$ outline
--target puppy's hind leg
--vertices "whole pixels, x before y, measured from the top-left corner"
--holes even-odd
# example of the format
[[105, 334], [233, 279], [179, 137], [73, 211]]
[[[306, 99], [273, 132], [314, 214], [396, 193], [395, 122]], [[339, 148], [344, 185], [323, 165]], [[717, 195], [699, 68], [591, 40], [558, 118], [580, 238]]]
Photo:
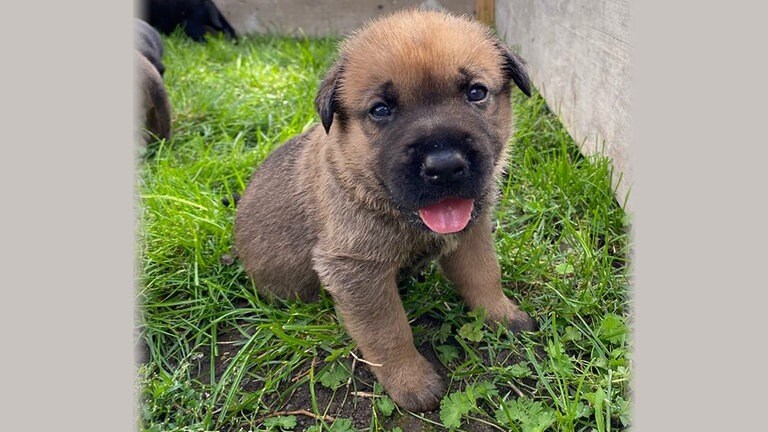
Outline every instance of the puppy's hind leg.
[[260, 292], [269, 296], [289, 300], [299, 300], [307, 303], [317, 301], [321, 288], [319, 280], [314, 272], [295, 268], [272, 270], [251, 273], [255, 286]]

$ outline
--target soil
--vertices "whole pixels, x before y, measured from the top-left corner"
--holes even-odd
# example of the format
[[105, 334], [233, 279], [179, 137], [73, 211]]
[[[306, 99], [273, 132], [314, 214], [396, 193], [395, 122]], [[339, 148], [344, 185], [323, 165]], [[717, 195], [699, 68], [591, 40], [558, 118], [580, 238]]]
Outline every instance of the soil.
[[[370, 396], [375, 378], [366, 365], [360, 362], [350, 361], [352, 365], [354, 381], [335, 390], [316, 384], [314, 389], [317, 406], [323, 409], [327, 408], [325, 415], [335, 419], [344, 418], [352, 420], [355, 430], [370, 430], [374, 397]], [[295, 431], [302, 431], [315, 424], [316, 420], [311, 415], [312, 401], [308, 384], [299, 387], [282, 402], [275, 399], [264, 401], [275, 408], [274, 413], [280, 412], [284, 415], [295, 415], [297, 423]], [[419, 419], [405, 411], [399, 414], [396, 409], [391, 416], [385, 419], [378, 418], [387, 431], [397, 427], [406, 432], [434, 431], [445, 429]], [[235, 357], [242, 345], [242, 336], [239, 332], [219, 333], [219, 355], [216, 359], [215, 372], [218, 378], [225, 370], [230, 360]], [[497, 364], [501, 362], [512, 364], [522, 360], [521, 357], [506, 350], [497, 354], [492, 360], [485, 352], [479, 353], [486, 364]], [[193, 370], [197, 373], [196, 379], [204, 383], [210, 382], [210, 358], [205, 356], [199, 359]], [[440, 374], [446, 377], [448, 373], [438, 360], [429, 343], [425, 343], [417, 348], [432, 364], [436, 365]], [[480, 422], [470, 421], [462, 423], [461, 430], [482, 432], [499, 430]], [[262, 388], [263, 383], [244, 378], [242, 384], [244, 390], [254, 392]], [[419, 414], [435, 423], [441, 424], [439, 409]], [[438, 330], [439, 322], [425, 318], [417, 323]], [[312, 362], [308, 361], [295, 375], [302, 376], [307, 374]], [[461, 390], [463, 384], [457, 387], [455, 382], [451, 391]], [[326, 416], [326, 423], [330, 425], [332, 421]]]
[[[325, 415], [334, 418], [344, 418], [352, 420], [355, 430], [370, 430], [372, 405], [374, 400], [369, 394], [373, 393], [373, 385], [375, 378], [365, 363], [349, 361], [353, 364], [353, 381], [335, 390], [316, 384], [314, 389], [317, 406], [323, 409], [327, 408]], [[274, 413], [282, 412], [286, 415], [295, 415], [297, 422], [296, 431], [302, 431], [315, 424], [317, 420], [309, 415], [312, 411], [312, 402], [309, 385], [305, 384], [299, 387], [283, 401], [278, 401], [276, 394], [264, 402], [274, 407]], [[218, 333], [219, 354], [215, 360], [215, 373], [218, 379], [242, 347], [243, 335], [236, 331]], [[387, 431], [397, 427], [406, 432], [412, 432], [444, 430], [444, 428], [423, 421], [405, 411], [399, 414], [396, 409], [391, 416], [380, 420]], [[191, 367], [193, 378], [205, 384], [210, 383], [210, 357], [204, 354]], [[486, 352], [478, 352], [484, 363], [489, 365], [502, 363], [513, 364], [522, 360], [521, 356], [508, 350], [503, 350], [491, 359]], [[448, 377], [448, 372], [441, 364], [428, 342], [417, 347], [422, 354], [438, 368], [438, 372], [444, 377]], [[482, 432], [499, 430], [480, 422], [471, 421], [462, 421], [461, 430]], [[257, 380], [250, 380], [244, 377], [241, 384], [243, 389], [250, 392], [256, 392], [262, 388], [263, 383]], [[415, 323], [437, 330], [440, 324], [437, 320], [424, 318]], [[439, 409], [419, 414], [440, 425]], [[297, 376], [305, 376], [312, 365], [312, 361], [307, 361], [297, 373]], [[462, 390], [464, 382], [455, 382], [450, 391]], [[315, 363], [315, 370], [321, 369], [324, 365]], [[332, 421], [326, 417], [326, 423], [330, 425]]]

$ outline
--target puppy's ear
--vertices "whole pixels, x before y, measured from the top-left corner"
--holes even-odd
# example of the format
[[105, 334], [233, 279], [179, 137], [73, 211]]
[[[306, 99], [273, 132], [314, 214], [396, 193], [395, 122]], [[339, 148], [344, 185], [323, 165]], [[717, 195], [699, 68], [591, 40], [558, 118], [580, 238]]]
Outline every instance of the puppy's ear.
[[343, 70], [342, 59], [338, 59], [334, 64], [323, 79], [315, 99], [315, 106], [321, 120], [323, 126], [327, 134], [329, 131], [333, 121], [334, 114], [339, 108], [336, 97], [336, 93], [338, 89], [340, 78]]
[[511, 51], [511, 50], [507, 45], [502, 42], [497, 40], [495, 43], [497, 47], [502, 53], [504, 63], [502, 67], [508, 79], [511, 79], [521, 90], [525, 95], [530, 97], [531, 95], [530, 81], [527, 73], [526, 62], [523, 58]]

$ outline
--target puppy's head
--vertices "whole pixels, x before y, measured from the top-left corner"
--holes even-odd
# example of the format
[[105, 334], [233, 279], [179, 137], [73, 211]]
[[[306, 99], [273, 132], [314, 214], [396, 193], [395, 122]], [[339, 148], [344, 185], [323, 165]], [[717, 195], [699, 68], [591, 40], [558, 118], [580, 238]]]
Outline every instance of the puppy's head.
[[488, 28], [475, 21], [438, 12], [406, 11], [369, 23], [343, 43], [339, 58], [323, 81], [316, 99], [316, 106], [330, 143], [333, 156], [344, 168], [344, 174], [350, 177], [372, 197], [385, 199], [411, 222], [440, 234], [462, 231], [483, 209], [494, 188], [494, 179], [503, 167], [512, 126], [510, 99], [512, 81], [526, 94], [530, 95], [530, 84], [524, 68], [524, 62], [493, 36]]

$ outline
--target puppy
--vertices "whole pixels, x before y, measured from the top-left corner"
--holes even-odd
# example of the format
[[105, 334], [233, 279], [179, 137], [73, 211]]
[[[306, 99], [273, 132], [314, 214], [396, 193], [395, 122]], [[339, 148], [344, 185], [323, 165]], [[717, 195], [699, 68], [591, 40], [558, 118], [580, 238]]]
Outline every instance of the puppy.
[[444, 273], [471, 308], [484, 307], [490, 321], [504, 323], [514, 331], [532, 330], [536, 323], [502, 292], [499, 266], [493, 243], [491, 219], [499, 178], [507, 160], [507, 147], [512, 130], [511, 80], [528, 96], [531, 88], [522, 60], [496, 39], [488, 28], [472, 20], [439, 12], [410, 10], [371, 22], [342, 43], [338, 60], [321, 83], [315, 102], [322, 123], [278, 147], [256, 170], [239, 203], [235, 223], [235, 245], [245, 269], [260, 292], [283, 298], [314, 299], [322, 286], [330, 293], [347, 329], [391, 398], [401, 407], [415, 412], [436, 409], [445, 388], [434, 367], [417, 351], [397, 287], [398, 273], [437, 258]]
[[168, 34], [172, 33], [178, 26], [182, 26], [185, 32], [189, 37], [198, 42], [203, 42], [208, 28], [223, 32], [231, 38], [237, 38], [234, 30], [216, 6], [211, 0], [141, 0], [141, 16], [150, 24], [163, 33]]
[[164, 74], [165, 67], [162, 61], [163, 53], [163, 44], [159, 33], [154, 28], [144, 21], [134, 17], [134, 28], [135, 48], [150, 61], [162, 78]]
[[145, 144], [159, 138], [169, 140], [171, 136], [171, 106], [163, 80], [155, 66], [142, 54], [138, 50], [134, 50], [135, 88], [137, 92], [137, 114], [136, 119], [141, 141]]

